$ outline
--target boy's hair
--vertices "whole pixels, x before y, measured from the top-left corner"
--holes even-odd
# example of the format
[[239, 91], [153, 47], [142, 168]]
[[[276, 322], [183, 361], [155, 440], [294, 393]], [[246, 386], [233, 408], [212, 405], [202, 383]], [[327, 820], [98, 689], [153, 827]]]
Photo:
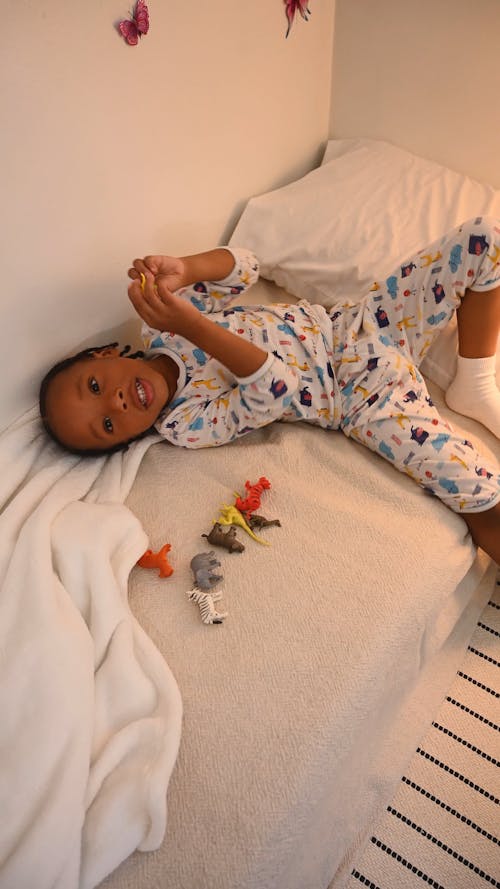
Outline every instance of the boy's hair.
[[[91, 347], [82, 350], [74, 355], [64, 359], [55, 364], [45, 375], [41, 382], [39, 392], [39, 407], [41, 419], [45, 430], [53, 441], [70, 453], [80, 456], [100, 456], [107, 455], [120, 451], [126, 451], [131, 443], [144, 437], [156, 431], [153, 425], [135, 437], [124, 442], [113, 445], [108, 448], [99, 449], [85, 448], [79, 448], [67, 445], [60, 440], [51, 427], [47, 418], [47, 398], [51, 381], [62, 372], [79, 361], [94, 357], [94, 353], [109, 348], [115, 348], [120, 345], [115, 342], [104, 345]], [[127, 356], [133, 359], [143, 357], [144, 352], [139, 350]], [[120, 351], [120, 357], [124, 356], [129, 352], [131, 347], [127, 345]]]

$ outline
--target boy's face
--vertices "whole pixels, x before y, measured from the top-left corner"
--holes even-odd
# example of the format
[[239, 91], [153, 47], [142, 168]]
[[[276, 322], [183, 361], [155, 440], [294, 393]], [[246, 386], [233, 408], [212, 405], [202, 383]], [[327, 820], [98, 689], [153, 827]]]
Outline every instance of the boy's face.
[[153, 361], [120, 357], [116, 354], [116, 350], [107, 350], [91, 358], [78, 361], [56, 376], [50, 383], [46, 403], [47, 419], [56, 436], [64, 445], [81, 449], [108, 449], [114, 445], [133, 439], [150, 427], [157, 418], [169, 398], [169, 389], [165, 378]]

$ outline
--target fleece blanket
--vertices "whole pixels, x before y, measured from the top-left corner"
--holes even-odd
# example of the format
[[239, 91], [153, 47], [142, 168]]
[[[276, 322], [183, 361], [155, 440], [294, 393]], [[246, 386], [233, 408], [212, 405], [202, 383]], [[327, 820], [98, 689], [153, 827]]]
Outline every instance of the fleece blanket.
[[134, 850], [151, 850], [160, 846], [166, 827], [166, 790], [177, 755], [181, 728], [181, 700], [177, 684], [167, 664], [129, 610], [127, 595], [128, 574], [149, 543], [143, 528], [123, 502], [129, 492], [144, 452], [155, 439], [138, 442], [125, 453], [89, 461], [66, 454], [47, 440], [34, 408], [0, 436], [0, 634], [0, 747], [1, 776], [0, 889], [91, 889]]

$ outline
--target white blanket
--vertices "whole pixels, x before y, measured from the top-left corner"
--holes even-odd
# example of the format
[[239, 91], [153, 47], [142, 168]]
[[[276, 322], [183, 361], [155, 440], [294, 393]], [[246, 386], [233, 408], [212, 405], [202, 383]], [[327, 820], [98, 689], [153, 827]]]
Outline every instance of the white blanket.
[[1, 780], [0, 889], [91, 889], [135, 849], [150, 850], [160, 846], [166, 826], [166, 791], [179, 746], [182, 713], [180, 693], [168, 666], [129, 610], [127, 596], [128, 574], [149, 543], [141, 525], [124, 503], [144, 453], [155, 438], [138, 442], [126, 453], [89, 461], [65, 454], [46, 440], [34, 408], [0, 437], [0, 585], [1, 666], [0, 671], [0, 744]]

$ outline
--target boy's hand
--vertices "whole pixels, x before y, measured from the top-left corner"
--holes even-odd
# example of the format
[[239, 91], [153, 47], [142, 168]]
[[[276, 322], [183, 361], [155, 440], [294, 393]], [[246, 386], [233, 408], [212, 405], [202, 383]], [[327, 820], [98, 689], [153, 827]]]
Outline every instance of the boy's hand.
[[[170, 288], [170, 282], [175, 274], [156, 275], [144, 264], [144, 270], [145, 283], [143, 288], [139, 279], [140, 273], [139, 267], [134, 264], [134, 269], [129, 271], [129, 275], [133, 278], [132, 271], [136, 271], [137, 275], [128, 289], [129, 298], [138, 314], [148, 325], [156, 330], [175, 333], [188, 338], [201, 316], [198, 310], [189, 302], [175, 295]], [[141, 264], [141, 259], [134, 261]], [[159, 257], [164, 260], [168, 257]]]
[[162, 276], [167, 287], [171, 291], [175, 291], [185, 284], [185, 264], [182, 258], [160, 255], [153, 256], [147, 256], [142, 259], [135, 259], [133, 262], [133, 267], [128, 270], [128, 276], [134, 280], [140, 279], [141, 272], [146, 276], [149, 271], [155, 278]]

